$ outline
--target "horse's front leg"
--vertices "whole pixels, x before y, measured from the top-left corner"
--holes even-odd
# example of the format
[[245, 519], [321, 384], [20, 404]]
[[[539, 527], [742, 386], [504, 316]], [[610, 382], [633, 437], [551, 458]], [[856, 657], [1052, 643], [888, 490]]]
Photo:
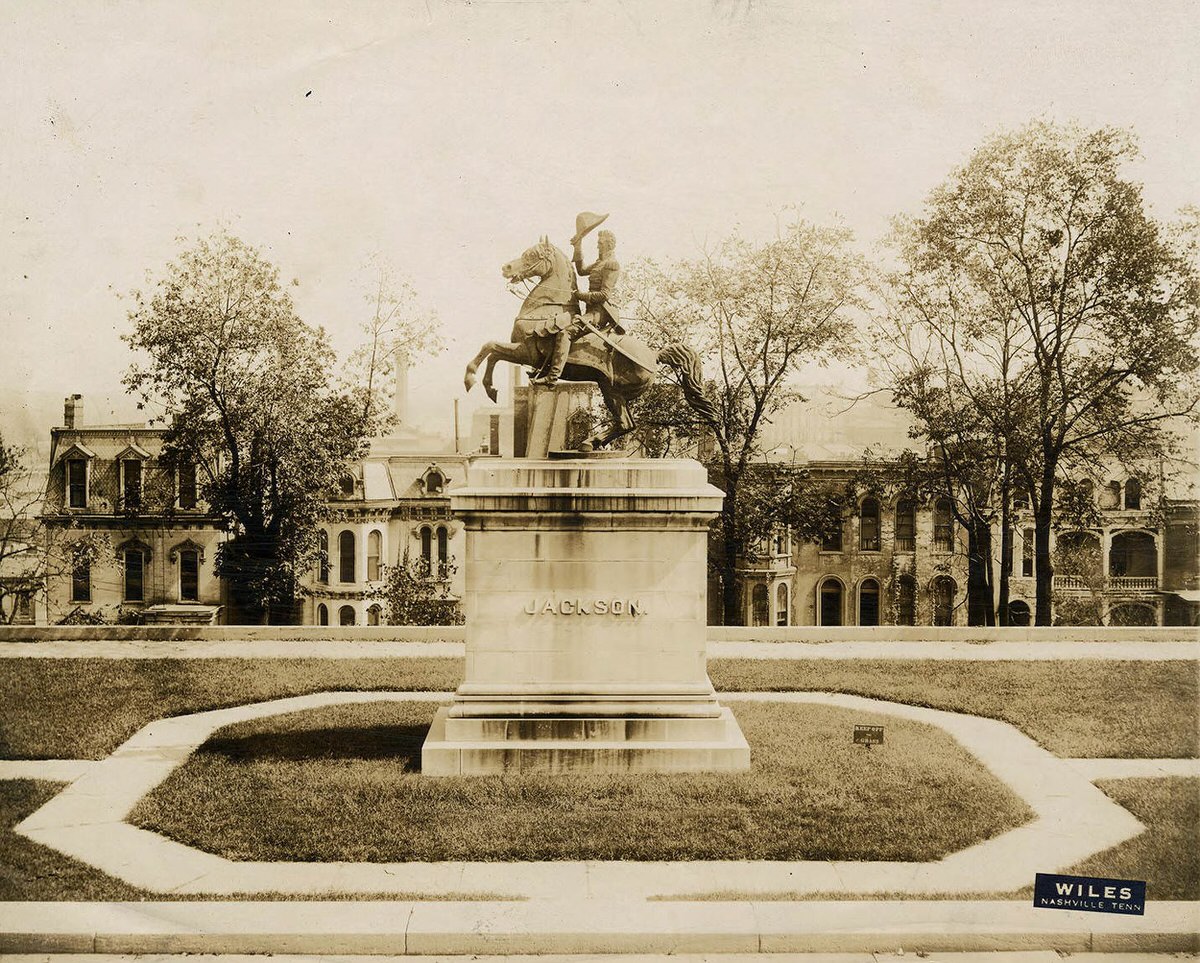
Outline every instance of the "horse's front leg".
[[499, 359], [496, 353], [492, 353], [488, 357], [482, 382], [483, 387], [490, 400], [495, 404], [498, 400], [498, 394], [493, 384], [493, 373], [496, 365]]
[[498, 342], [490, 341], [484, 343], [479, 352], [470, 362], [467, 366], [464, 379], [465, 389], [469, 392], [476, 382], [476, 372], [485, 358], [491, 358], [500, 346]]

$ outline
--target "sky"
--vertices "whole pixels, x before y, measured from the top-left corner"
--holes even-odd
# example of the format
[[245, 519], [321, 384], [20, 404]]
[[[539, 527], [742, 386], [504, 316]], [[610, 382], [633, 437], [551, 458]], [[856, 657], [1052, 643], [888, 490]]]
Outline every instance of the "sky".
[[454, 397], [465, 412], [481, 399], [462, 393], [462, 368], [484, 339], [506, 338], [517, 306], [498, 269], [545, 233], [565, 249], [579, 210], [608, 212], [621, 260], [687, 258], [736, 229], [749, 238], [769, 237], [791, 207], [820, 223], [842, 222], [869, 254], [897, 213], [918, 211], [923, 198], [991, 132], [1039, 117], [1134, 128], [1145, 156], [1131, 171], [1160, 218], [1200, 198], [1200, 4], [1155, 2], [772, 2], [745, 0], [504, 0], [208, 3], [8, 2], [0, 13], [0, 433], [46, 437], [67, 393], [84, 394], [90, 421], [137, 419], [133, 403], [121, 397], [120, 377], [133, 359], [119, 335], [128, 330], [126, 293], [145, 286], [186, 241], [225, 225], [277, 264], [305, 321], [324, 326], [343, 355], [353, 347], [366, 311], [367, 262], [381, 256], [413, 284], [420, 304], [439, 316], [448, 350], [417, 365], [410, 378], [411, 410], [426, 426], [449, 434]]

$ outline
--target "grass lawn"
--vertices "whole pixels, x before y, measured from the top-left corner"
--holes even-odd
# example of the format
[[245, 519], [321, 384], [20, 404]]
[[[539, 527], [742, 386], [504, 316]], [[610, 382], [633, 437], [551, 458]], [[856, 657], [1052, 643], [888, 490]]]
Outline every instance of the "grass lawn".
[[1200, 754], [1200, 736], [1195, 721], [1200, 700], [1200, 665], [1190, 661], [1121, 661], [1093, 660], [1018, 662], [987, 662], [872, 660], [709, 660], [710, 677], [720, 691], [771, 691], [812, 690], [850, 693], [994, 718], [1010, 722], [1052, 752], [1063, 757], [1194, 758]]
[[398, 900], [449, 901], [508, 900], [512, 898], [490, 893], [444, 893], [435, 895], [336, 893], [309, 895], [266, 893], [225, 897], [221, 896], [155, 893], [137, 888], [13, 832], [13, 827], [59, 791], [62, 783], [28, 780], [0, 780], [0, 901], [124, 901], [163, 900]]
[[[542, 775], [424, 778], [419, 774], [419, 749], [436, 707], [428, 704], [381, 703], [330, 707], [240, 723], [220, 731], [135, 808], [130, 821], [199, 848], [240, 860], [361, 861], [620, 859], [643, 860], [738, 859], [835, 859], [932, 860], [1020, 824], [1032, 816], [1026, 806], [951, 738], [935, 727], [827, 706], [743, 704], [734, 708], [752, 749], [754, 765], [749, 773], [592, 776], [568, 779]], [[854, 723], [885, 724], [888, 744], [870, 751], [852, 744]]]
[[115, 879], [92, 867], [62, 855], [13, 832], [13, 827], [51, 798], [63, 787], [61, 783], [27, 780], [0, 780], [0, 901], [62, 900], [99, 901], [121, 901], [154, 898], [135, 887]]
[[[1136, 778], [1100, 781], [1096, 784], [1118, 803], [1133, 812], [1146, 827], [1144, 833], [1063, 871], [1069, 875], [1086, 875], [1147, 881], [1147, 901], [1200, 900], [1200, 851], [1195, 836], [1200, 822], [1200, 778], [1166, 777], [1162, 778]], [[873, 894], [819, 893], [778, 893], [765, 896], [735, 891], [723, 891], [670, 897], [670, 901], [685, 900], [816, 900], [903, 899], [912, 897], [902, 893]], [[965, 897], [959, 893], [922, 894], [921, 899], [1009, 899], [1027, 902], [1032, 901], [1032, 884], [1016, 893], [978, 893]], [[1032, 867], [1030, 876], [1040, 868]]]
[[[711, 676], [718, 690], [810, 690], [839, 691], [977, 714], [1009, 721], [1060, 756], [1194, 757], [1200, 754], [1200, 738], [1193, 723], [1200, 700], [1200, 667], [1189, 661], [958, 662], [934, 660], [770, 660], [718, 659], [709, 662]], [[0, 759], [102, 758], [142, 726], [157, 718], [325, 690], [452, 690], [463, 677], [462, 659], [207, 659], [185, 660], [35, 659], [0, 659]]]
[[453, 690], [462, 679], [464, 660], [437, 658], [364, 659], [175, 659], [149, 660], [0, 658], [0, 759], [103, 758], [140, 728], [155, 719], [309, 693], [334, 690]]
[[[1068, 870], [1069, 874], [1143, 880], [1147, 882], [1147, 900], [1200, 900], [1200, 778], [1142, 778], [1099, 781], [1097, 785], [1116, 802], [1128, 809], [1147, 826], [1147, 832], [1113, 848], [1098, 854]], [[1026, 894], [1032, 899], [1032, 886]]]

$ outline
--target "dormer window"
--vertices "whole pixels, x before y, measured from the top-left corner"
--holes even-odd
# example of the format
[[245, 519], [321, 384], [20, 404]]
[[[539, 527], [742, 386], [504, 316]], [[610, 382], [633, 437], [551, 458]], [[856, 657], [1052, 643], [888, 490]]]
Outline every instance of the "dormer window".
[[142, 494], [142, 464], [140, 460], [134, 459], [125, 459], [122, 463], [122, 504], [126, 510], [141, 508]]
[[86, 508], [88, 500], [87, 470], [88, 462], [82, 458], [70, 458], [66, 463], [68, 502], [69, 508]]
[[344, 475], [340, 480], [340, 490], [343, 497], [350, 498], [354, 496], [355, 490], [355, 478], [351, 475]]
[[63, 465], [64, 493], [64, 505], [71, 509], [85, 509], [89, 506], [90, 486], [90, 465], [96, 454], [77, 442], [64, 451], [59, 463]]
[[131, 444], [117, 455], [120, 478], [121, 506], [124, 511], [135, 511], [141, 509], [143, 500], [143, 465], [150, 457], [150, 453], [136, 444]]
[[420, 482], [426, 495], [439, 495], [443, 493], [449, 478], [436, 464], [431, 464], [421, 477]]

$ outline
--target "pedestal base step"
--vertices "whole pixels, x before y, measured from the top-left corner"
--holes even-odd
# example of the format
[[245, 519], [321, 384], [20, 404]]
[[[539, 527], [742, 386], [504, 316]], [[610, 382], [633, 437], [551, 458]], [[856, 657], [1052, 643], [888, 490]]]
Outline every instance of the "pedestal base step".
[[750, 749], [731, 710], [723, 707], [717, 719], [464, 719], [448, 718], [448, 709], [439, 709], [422, 748], [422, 770], [425, 775], [475, 775], [513, 773], [580, 773], [737, 771], [750, 768]]

